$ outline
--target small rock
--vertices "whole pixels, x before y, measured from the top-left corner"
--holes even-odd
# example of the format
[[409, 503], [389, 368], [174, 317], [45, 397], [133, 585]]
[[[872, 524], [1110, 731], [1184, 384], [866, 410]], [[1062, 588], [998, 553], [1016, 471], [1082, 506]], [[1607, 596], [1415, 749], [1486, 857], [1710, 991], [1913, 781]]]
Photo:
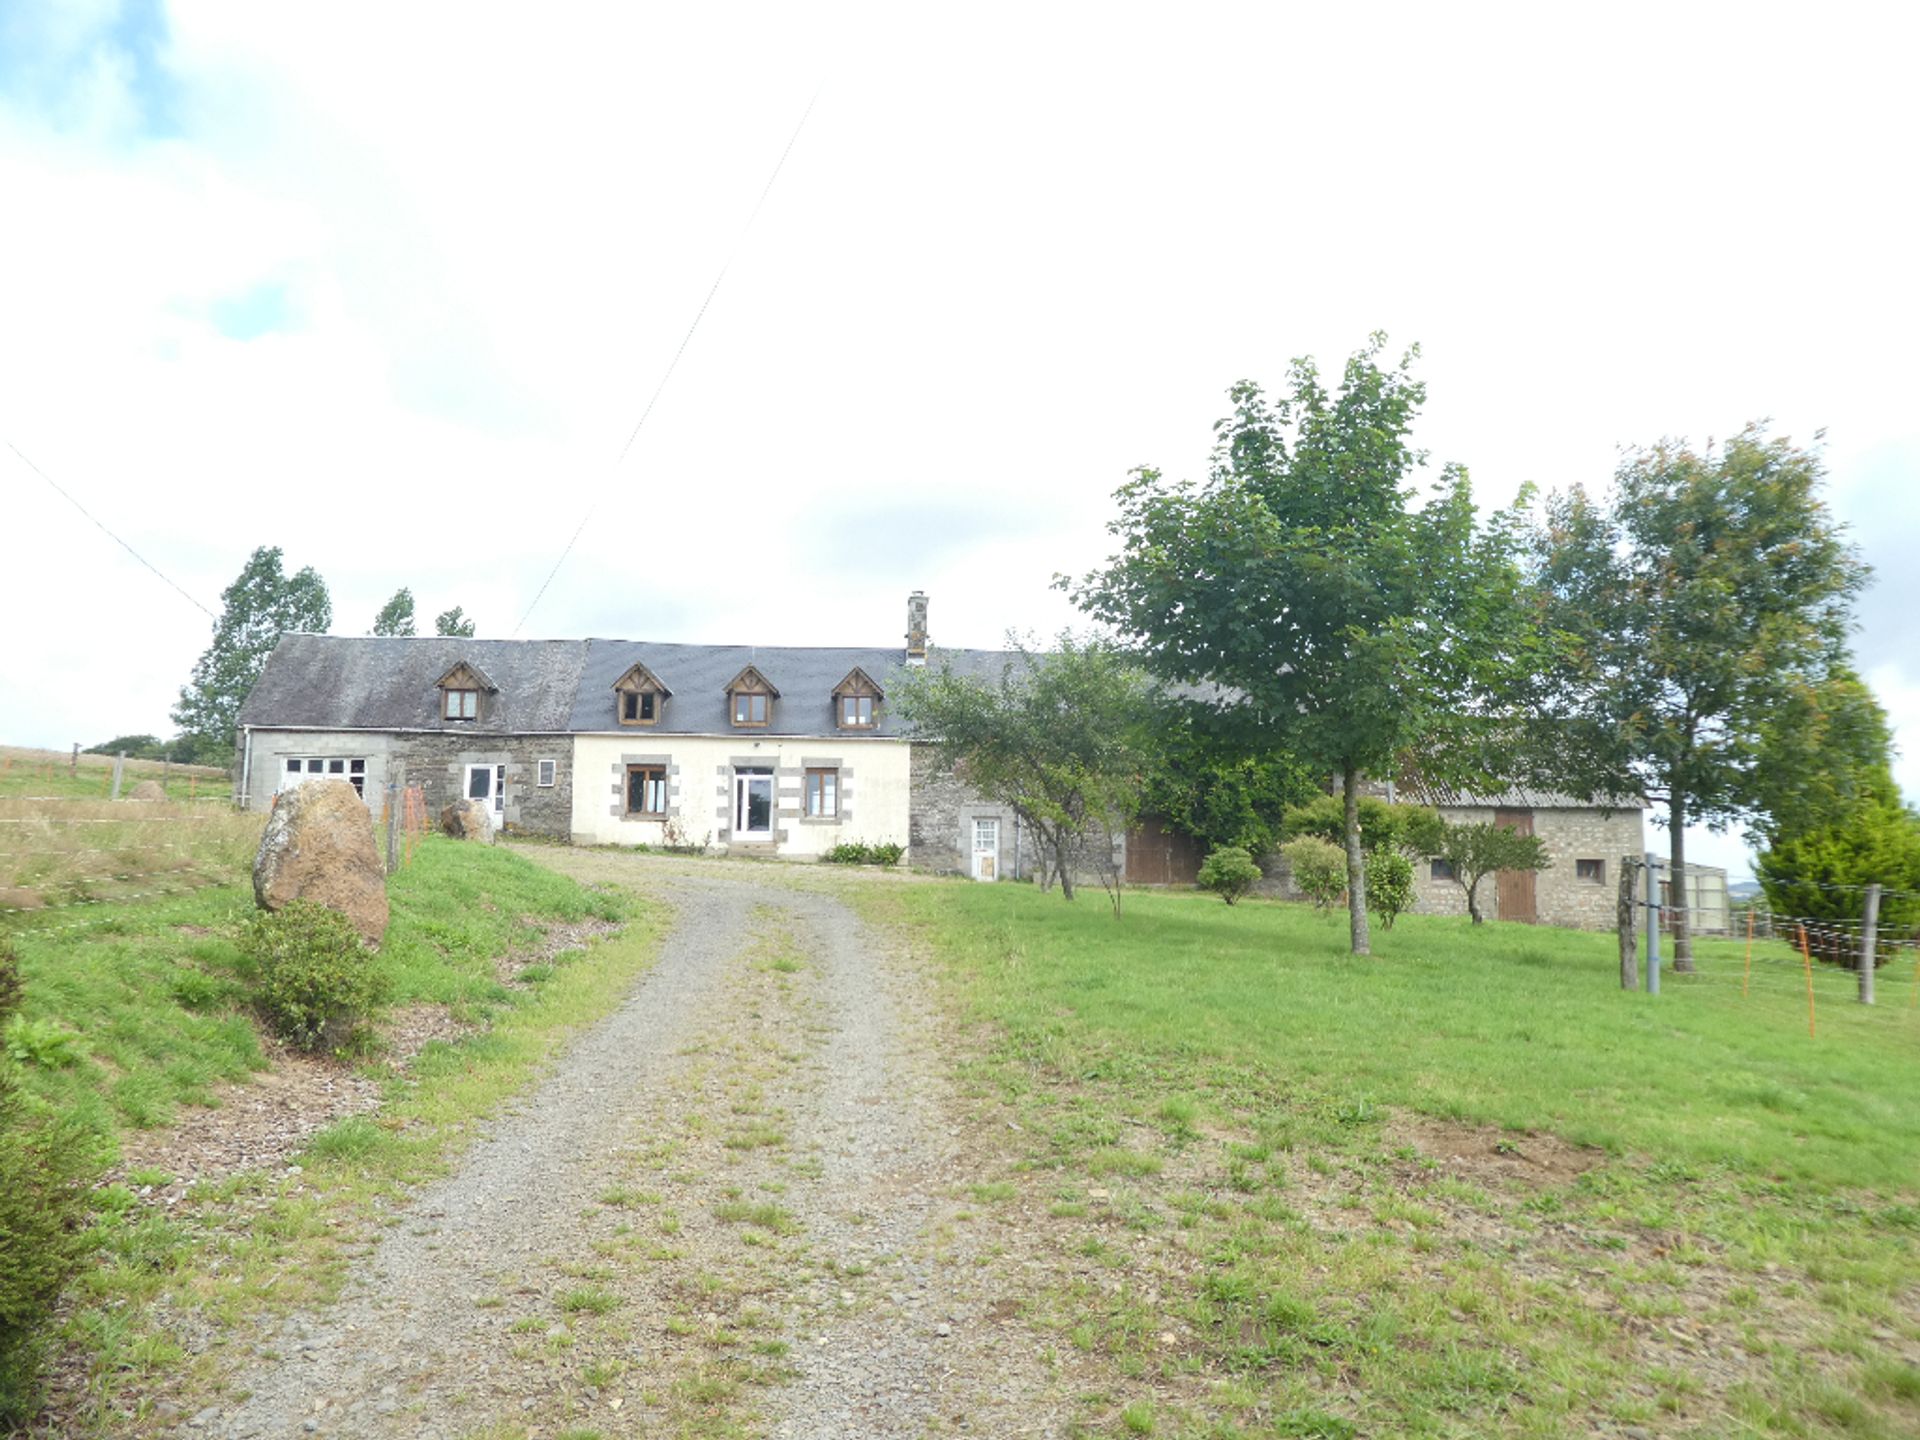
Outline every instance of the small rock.
[[944, 1323], [936, 1324], [935, 1331], [936, 1336], [943, 1338], [947, 1337], [951, 1335], [951, 1325]]

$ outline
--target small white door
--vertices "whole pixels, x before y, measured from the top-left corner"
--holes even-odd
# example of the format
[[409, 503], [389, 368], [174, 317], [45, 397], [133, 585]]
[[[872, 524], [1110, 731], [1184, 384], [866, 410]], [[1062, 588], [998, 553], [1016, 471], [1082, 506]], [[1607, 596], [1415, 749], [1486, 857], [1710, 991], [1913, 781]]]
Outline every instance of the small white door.
[[505, 765], [468, 764], [466, 774], [466, 798], [482, 801], [488, 805], [491, 819], [497, 830], [502, 825], [504, 811], [504, 797], [506, 785]]
[[774, 803], [774, 781], [771, 768], [740, 768], [735, 773], [733, 839], [738, 841], [771, 840]]
[[999, 843], [999, 819], [982, 817], [974, 819], [971, 872], [972, 878], [979, 881], [992, 881], [997, 879], [997, 866]]

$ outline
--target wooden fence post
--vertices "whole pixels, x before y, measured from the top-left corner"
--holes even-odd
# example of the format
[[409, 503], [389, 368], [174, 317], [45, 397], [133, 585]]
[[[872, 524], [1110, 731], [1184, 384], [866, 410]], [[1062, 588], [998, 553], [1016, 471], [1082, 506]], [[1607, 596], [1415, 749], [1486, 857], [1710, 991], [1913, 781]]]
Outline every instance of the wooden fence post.
[[1621, 989], [1629, 991], [1639, 990], [1639, 976], [1637, 962], [1637, 931], [1635, 911], [1635, 894], [1638, 860], [1629, 856], [1622, 859], [1617, 909]]

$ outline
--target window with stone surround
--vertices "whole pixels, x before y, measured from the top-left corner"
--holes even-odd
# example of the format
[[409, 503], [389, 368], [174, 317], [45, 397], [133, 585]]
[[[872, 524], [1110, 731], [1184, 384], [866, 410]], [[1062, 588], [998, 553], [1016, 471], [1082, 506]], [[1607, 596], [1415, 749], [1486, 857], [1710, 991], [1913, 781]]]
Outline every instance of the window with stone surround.
[[1430, 879], [1437, 881], [1455, 881], [1457, 877], [1454, 867], [1450, 862], [1440, 859], [1433, 859], [1430, 864]]
[[628, 765], [626, 769], [626, 814], [633, 818], [665, 818], [667, 814], [667, 769], [660, 765]]
[[822, 767], [806, 769], [804, 773], [804, 815], [808, 818], [836, 818], [839, 813], [839, 769]]
[[537, 786], [541, 788], [552, 788], [556, 782], [557, 761], [550, 759], [539, 759], [537, 763]]
[[1577, 881], [1599, 884], [1605, 884], [1605, 863], [1603, 859], [1577, 859], [1575, 869]]

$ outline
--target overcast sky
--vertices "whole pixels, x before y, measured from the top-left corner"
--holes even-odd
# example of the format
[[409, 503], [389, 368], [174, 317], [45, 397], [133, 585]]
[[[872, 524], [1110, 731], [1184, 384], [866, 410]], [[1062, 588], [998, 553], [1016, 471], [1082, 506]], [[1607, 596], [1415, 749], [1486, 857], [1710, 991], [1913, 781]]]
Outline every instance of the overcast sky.
[[[1293, 355], [1335, 366], [1375, 328], [1424, 348], [1425, 446], [1470, 468], [1483, 504], [1505, 503], [1520, 484], [1604, 483], [1620, 444], [1726, 435], [1762, 416], [1800, 441], [1824, 427], [1835, 505], [1879, 573], [1861, 608], [1861, 662], [1900, 726], [1902, 784], [1920, 797], [1920, 664], [1905, 621], [1920, 609], [1920, 435], [1911, 8], [1887, 6], [802, 6], [174, 5], [54, 2], [0, 4], [0, 434], [208, 608], [258, 544], [325, 576], [339, 633], [362, 633], [396, 586], [412, 586], [423, 618], [459, 603], [487, 634], [782, 643], [895, 644], [909, 588], [928, 589], [936, 643], [994, 645], [1010, 625], [1049, 631], [1074, 618], [1048, 582], [1105, 556], [1110, 493], [1138, 463], [1197, 474], [1232, 380], [1280, 382]], [[55, 746], [171, 727], [166, 715], [210, 625], [0, 446], [0, 740]], [[615, 461], [722, 264], [732, 264], [645, 429]], [[515, 629], [588, 508], [585, 533], [523, 629]], [[815, 93], [817, 104], [751, 228], [767, 177]], [[1741, 846], [1723, 841], [1698, 856], [1745, 871]]]

